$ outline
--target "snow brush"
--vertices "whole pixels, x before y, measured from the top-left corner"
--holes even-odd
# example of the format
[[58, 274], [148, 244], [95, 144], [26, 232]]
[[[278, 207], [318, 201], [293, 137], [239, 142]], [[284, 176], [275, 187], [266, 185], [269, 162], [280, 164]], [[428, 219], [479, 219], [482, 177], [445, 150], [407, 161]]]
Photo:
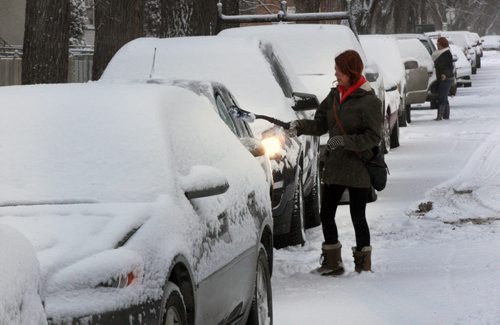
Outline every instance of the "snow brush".
[[233, 106], [229, 108], [229, 110], [230, 114], [237, 118], [241, 119], [249, 123], [251, 123], [255, 121], [255, 119], [262, 119], [272, 123], [285, 129], [289, 129], [290, 125], [290, 123], [288, 122], [284, 122], [275, 118], [264, 115], [255, 114], [251, 112], [242, 109], [236, 106]]

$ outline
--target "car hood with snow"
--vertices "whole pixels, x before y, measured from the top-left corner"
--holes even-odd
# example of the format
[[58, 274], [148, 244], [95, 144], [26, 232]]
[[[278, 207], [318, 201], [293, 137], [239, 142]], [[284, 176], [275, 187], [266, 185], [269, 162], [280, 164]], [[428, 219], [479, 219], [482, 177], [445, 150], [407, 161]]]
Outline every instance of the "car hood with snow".
[[[202, 281], [215, 269], [227, 263], [227, 256], [240, 253], [256, 245], [257, 235], [255, 222], [250, 222], [228, 230], [232, 246], [222, 240], [213, 242], [214, 253], [207, 260], [202, 241], [205, 234], [217, 233], [221, 225], [217, 215], [249, 215], [248, 193], [252, 193], [255, 203], [254, 214], [270, 215], [269, 189], [262, 168], [218, 116], [208, 99], [183, 88], [161, 85], [110, 85], [93, 83], [89, 84], [20, 86], [1, 88], [0, 135], [3, 140], [0, 150], [0, 224], [7, 224], [25, 235], [35, 248], [41, 266], [42, 290], [46, 297], [47, 315], [54, 320], [64, 320], [123, 308], [161, 298], [165, 277], [175, 257], [182, 254], [196, 268], [192, 270], [195, 281]], [[226, 183], [229, 187], [223, 195], [188, 200], [188, 194]]]

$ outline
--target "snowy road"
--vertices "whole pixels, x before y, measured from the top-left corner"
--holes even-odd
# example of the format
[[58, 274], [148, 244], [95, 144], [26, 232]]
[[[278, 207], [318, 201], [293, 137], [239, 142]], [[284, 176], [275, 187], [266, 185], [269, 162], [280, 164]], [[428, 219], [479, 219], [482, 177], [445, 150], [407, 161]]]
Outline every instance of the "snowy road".
[[[323, 277], [309, 273], [318, 266], [322, 236], [320, 227], [307, 231], [308, 241], [304, 247], [294, 247], [275, 251], [275, 267], [273, 276], [274, 324], [499, 324], [500, 315], [500, 202], [500, 132], [496, 131], [500, 123], [500, 52], [485, 52], [483, 66], [473, 78], [473, 88], [459, 88], [457, 96], [451, 100], [451, 119], [447, 121], [434, 121], [436, 110], [412, 111], [413, 123], [406, 128], [401, 128], [401, 147], [394, 150], [386, 157], [391, 173], [387, 188], [379, 196], [379, 200], [368, 206], [367, 215], [371, 229], [373, 252], [372, 260], [374, 273], [359, 275], [350, 271], [354, 268], [350, 249], [356, 243], [347, 207], [341, 207], [337, 214], [340, 240], [343, 244], [343, 258], [348, 273], [338, 278]], [[419, 202], [434, 202], [434, 209], [426, 214], [415, 212]]]

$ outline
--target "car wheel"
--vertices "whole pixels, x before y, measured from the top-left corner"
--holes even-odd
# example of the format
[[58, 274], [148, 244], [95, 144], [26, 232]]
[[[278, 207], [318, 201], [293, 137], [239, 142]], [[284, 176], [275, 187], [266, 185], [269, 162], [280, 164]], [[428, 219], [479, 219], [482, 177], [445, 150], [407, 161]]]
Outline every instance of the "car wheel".
[[406, 109], [405, 107], [405, 115], [406, 121], [409, 125], [411, 122], [411, 109], [410, 105], [407, 105]]
[[301, 170], [297, 182], [293, 199], [293, 210], [291, 216], [291, 220], [290, 231], [289, 233], [277, 235], [274, 237], [275, 247], [278, 248], [295, 245], [303, 245], [305, 242], [305, 213], [303, 195], [302, 180], [302, 173]]
[[256, 277], [255, 289], [250, 312], [247, 324], [250, 325], [259, 325], [263, 324], [267, 325], [271, 325], [273, 321], [272, 296], [271, 277], [267, 256], [265, 248], [261, 245], [257, 262]]
[[465, 88], [472, 87], [472, 82], [468, 83], [464, 83], [464, 86]]
[[396, 148], [400, 146], [399, 139], [399, 124], [397, 120], [393, 128], [390, 138], [390, 147], [392, 148]]
[[315, 227], [321, 224], [320, 214], [321, 196], [321, 188], [320, 190], [321, 184], [320, 178], [319, 163], [316, 170], [316, 174], [314, 178], [313, 186], [310, 194], [306, 197], [304, 199], [306, 215], [305, 224], [305, 228], [310, 228]]
[[389, 151], [391, 140], [390, 121], [390, 117], [386, 117], [384, 120], [383, 131], [382, 148], [382, 152], [383, 150], [384, 154], [387, 154]]
[[481, 56], [477, 55], [476, 58], [476, 59], [477, 65], [476, 63], [477, 68], [481, 68]]
[[477, 74], [477, 67], [472, 67], [472, 73], [473, 75]]
[[187, 316], [186, 307], [182, 295], [178, 286], [171, 282], [168, 282], [165, 290], [166, 302], [164, 306], [162, 321], [162, 325], [187, 325]]
[[406, 105], [406, 102], [404, 98], [402, 98], [400, 104], [400, 110], [403, 110], [402, 112], [400, 111], [398, 113], [398, 118], [399, 126], [402, 127], [406, 127], [407, 125], [406, 116], [407, 112], [406, 111], [410, 109], [410, 105]]

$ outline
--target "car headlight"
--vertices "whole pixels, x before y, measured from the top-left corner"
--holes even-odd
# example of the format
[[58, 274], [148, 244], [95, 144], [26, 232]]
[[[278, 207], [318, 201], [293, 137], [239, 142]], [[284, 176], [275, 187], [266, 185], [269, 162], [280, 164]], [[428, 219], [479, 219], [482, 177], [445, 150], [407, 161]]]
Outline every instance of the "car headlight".
[[262, 144], [267, 152], [265, 153], [269, 155], [269, 157], [273, 158], [279, 155], [280, 155], [283, 150], [283, 144], [281, 140], [277, 136], [273, 136], [262, 140]]
[[110, 279], [108, 282], [103, 283], [99, 284], [99, 287], [118, 288], [124, 288], [129, 286], [136, 282], [137, 278], [136, 274], [134, 272], [130, 272], [127, 274], [123, 274], [115, 278]]

